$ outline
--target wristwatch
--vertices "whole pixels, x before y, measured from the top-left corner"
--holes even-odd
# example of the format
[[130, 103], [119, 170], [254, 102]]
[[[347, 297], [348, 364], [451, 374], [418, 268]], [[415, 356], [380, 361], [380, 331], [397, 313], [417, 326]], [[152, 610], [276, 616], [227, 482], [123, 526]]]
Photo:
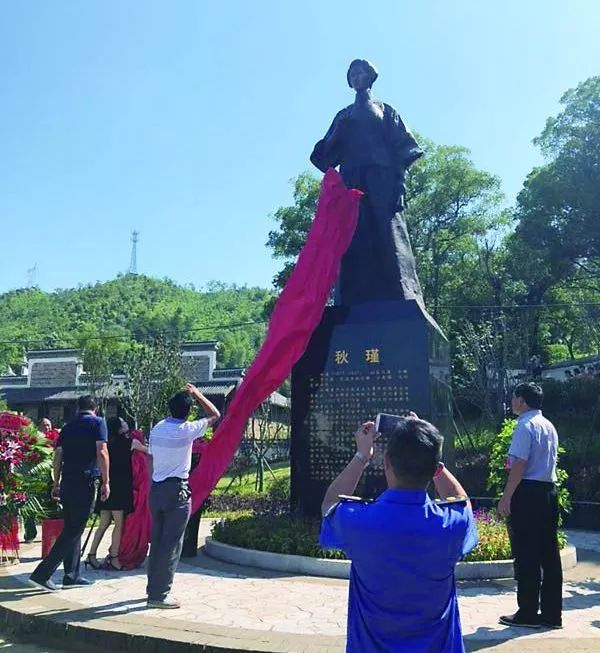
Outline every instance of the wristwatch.
[[363, 454], [359, 451], [355, 452], [355, 457], [361, 461], [365, 466], [369, 464], [370, 460]]

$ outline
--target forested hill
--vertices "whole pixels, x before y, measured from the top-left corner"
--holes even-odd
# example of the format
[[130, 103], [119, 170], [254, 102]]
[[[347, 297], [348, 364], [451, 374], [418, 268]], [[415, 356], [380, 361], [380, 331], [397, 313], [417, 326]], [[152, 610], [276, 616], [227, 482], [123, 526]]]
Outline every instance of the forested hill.
[[26, 348], [61, 347], [85, 347], [88, 342], [100, 343], [116, 353], [124, 348], [131, 340], [159, 333], [167, 333], [185, 340], [219, 340], [222, 344], [219, 354], [219, 366], [243, 366], [251, 360], [264, 335], [264, 304], [272, 295], [266, 289], [231, 286], [212, 282], [204, 292], [178, 285], [171, 281], [155, 279], [140, 275], [125, 275], [108, 282], [48, 293], [34, 288], [12, 291], [0, 295], [0, 373], [4, 373], [7, 365], [18, 365]]

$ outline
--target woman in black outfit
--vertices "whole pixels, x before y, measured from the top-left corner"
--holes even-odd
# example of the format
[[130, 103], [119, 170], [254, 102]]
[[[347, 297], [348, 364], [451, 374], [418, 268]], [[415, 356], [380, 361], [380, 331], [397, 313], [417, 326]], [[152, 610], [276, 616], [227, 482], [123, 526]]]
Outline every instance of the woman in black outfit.
[[[121, 565], [118, 556], [119, 548], [125, 517], [129, 513], [133, 510], [133, 498], [131, 456], [132, 450], [137, 449], [147, 453], [148, 449], [138, 441], [129, 437], [129, 428], [126, 422], [117, 416], [107, 419], [108, 437], [108, 447], [110, 462], [109, 472], [110, 482], [110, 495], [106, 501], [98, 501], [96, 505], [96, 513], [100, 515], [100, 521], [92, 542], [86, 564], [95, 569], [104, 569], [121, 570]], [[108, 555], [102, 563], [98, 562], [97, 555], [98, 547], [112, 520], [114, 524], [111, 540], [111, 544]]]

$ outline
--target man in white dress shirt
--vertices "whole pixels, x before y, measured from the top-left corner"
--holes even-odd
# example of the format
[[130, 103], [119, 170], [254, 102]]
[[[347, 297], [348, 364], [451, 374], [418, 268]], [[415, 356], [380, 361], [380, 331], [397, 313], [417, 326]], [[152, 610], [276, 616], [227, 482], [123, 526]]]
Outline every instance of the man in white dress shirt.
[[[188, 483], [194, 441], [204, 436], [206, 429], [220, 418], [219, 411], [195, 386], [188, 384], [184, 390], [175, 394], [169, 401], [170, 416], [155, 425], [150, 434], [149, 440], [153, 466], [150, 505], [153, 524], [148, 568], [147, 607], [169, 609], [180, 608], [180, 603], [170, 595], [176, 568], [180, 558], [185, 530], [191, 511], [191, 494]], [[195, 399], [207, 413], [207, 418], [192, 421], [187, 421]]]

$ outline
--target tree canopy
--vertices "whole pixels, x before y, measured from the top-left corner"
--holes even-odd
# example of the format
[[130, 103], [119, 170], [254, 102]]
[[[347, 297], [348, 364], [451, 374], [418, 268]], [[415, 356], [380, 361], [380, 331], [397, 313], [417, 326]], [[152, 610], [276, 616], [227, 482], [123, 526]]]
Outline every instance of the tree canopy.
[[212, 284], [203, 292], [178, 285], [171, 281], [155, 279], [140, 275], [124, 275], [112, 281], [49, 293], [33, 288], [13, 291], [0, 295], [0, 374], [9, 365], [18, 366], [26, 349], [50, 347], [79, 347], [91, 363], [109, 358], [111, 364], [119, 366], [131, 341], [143, 341], [161, 334], [176, 340], [218, 340], [221, 344], [218, 354], [218, 363], [224, 367], [244, 366], [250, 362], [264, 335], [263, 306], [272, 294], [264, 289]]
[[[506, 207], [499, 178], [475, 167], [466, 148], [454, 145], [439, 145], [418, 137], [426, 155], [411, 167], [407, 177], [407, 209], [405, 214], [427, 307], [455, 345], [455, 374], [469, 377], [468, 368], [487, 377], [504, 374], [508, 368], [525, 368], [534, 354], [547, 363], [600, 353], [600, 123], [600, 77], [590, 78], [564, 94], [561, 100], [562, 111], [548, 119], [536, 143], [547, 161], [529, 174], [513, 208]], [[319, 181], [307, 171], [293, 180], [293, 205], [279, 208], [273, 215], [276, 226], [266, 241], [274, 257], [283, 260], [283, 267], [274, 280], [275, 288], [282, 288], [306, 237], [318, 200]], [[489, 346], [489, 360], [500, 368], [492, 372], [481, 369], [491, 363], [479, 360], [466, 365], [464, 352], [479, 346], [483, 333]]]
[[[468, 381], [471, 374], [491, 378], [485, 368], [496, 364], [496, 377], [508, 368], [524, 368], [534, 354], [548, 362], [600, 353], [600, 77], [592, 77], [562, 95], [560, 113], [548, 119], [535, 143], [541, 149], [546, 161], [527, 176], [513, 208], [506, 207], [499, 178], [475, 166], [467, 149], [458, 145], [439, 145], [419, 136], [426, 155], [412, 166], [407, 178], [407, 222], [427, 305], [455, 346], [455, 373]], [[112, 281], [47, 293], [33, 287], [0, 294], [0, 372], [19, 364], [26, 348], [70, 346], [81, 348], [88, 363], [101, 376], [104, 372], [98, 360], [123, 365], [132, 342], [144, 342], [161, 335], [173, 340], [220, 340], [218, 359], [221, 366], [248, 365], [264, 337], [265, 319], [277, 293], [262, 289], [212, 283], [203, 291], [143, 276], [125, 275]], [[319, 180], [307, 171], [293, 180], [293, 204], [278, 208], [273, 215], [275, 226], [268, 235], [267, 245], [283, 267], [273, 280], [276, 291], [284, 286], [310, 228], [319, 194]], [[461, 354], [481, 345], [485, 341], [487, 356], [475, 360]]]

